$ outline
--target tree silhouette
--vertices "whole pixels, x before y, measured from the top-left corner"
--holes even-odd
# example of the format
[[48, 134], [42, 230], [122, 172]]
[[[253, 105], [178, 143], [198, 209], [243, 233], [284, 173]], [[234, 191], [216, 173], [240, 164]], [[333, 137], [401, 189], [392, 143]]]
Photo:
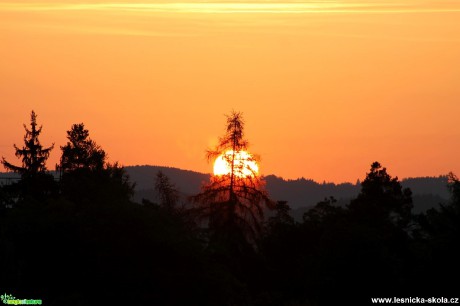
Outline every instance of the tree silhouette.
[[198, 204], [198, 207], [202, 217], [208, 218], [211, 236], [218, 240], [253, 241], [260, 233], [265, 208], [273, 208], [274, 204], [270, 200], [264, 188], [264, 182], [261, 178], [248, 164], [257, 160], [252, 154], [240, 154], [247, 150], [248, 143], [244, 138], [244, 123], [241, 112], [232, 112], [227, 118], [226, 132], [223, 137], [219, 138], [219, 144], [213, 149], [207, 151], [208, 160], [212, 160], [219, 156], [225, 159], [229, 166], [228, 174], [212, 176], [209, 184], [202, 187], [202, 192], [191, 199]]
[[375, 217], [378, 220], [388, 220], [401, 227], [407, 226], [411, 219], [411, 210], [413, 206], [412, 201], [412, 194], [411, 190], [407, 188], [403, 189], [397, 177], [393, 178], [387, 173], [386, 168], [383, 168], [378, 162], [374, 162], [371, 166], [370, 172], [367, 174], [366, 178], [361, 184], [362, 189], [357, 198], [350, 203], [349, 207], [352, 212], [367, 214], [368, 221]]
[[40, 173], [45, 173], [47, 170], [46, 165], [46, 161], [48, 158], [52, 149], [54, 148], [54, 144], [47, 148], [44, 148], [41, 144], [38, 138], [42, 130], [42, 125], [37, 129], [37, 116], [33, 110], [31, 113], [31, 129], [28, 129], [24, 123], [24, 128], [26, 132], [24, 139], [24, 146], [20, 148], [14, 144], [15, 154], [18, 158], [22, 158], [22, 166], [16, 166], [6, 161], [3, 156], [1, 162], [7, 170], [21, 174], [22, 179], [33, 177]]
[[106, 158], [106, 153], [94, 141], [89, 138], [89, 131], [85, 128], [83, 123], [72, 125], [71, 130], [67, 131], [68, 142], [65, 146], [61, 146], [62, 153], [61, 164], [60, 166], [64, 172], [67, 171], [72, 171], [78, 169], [84, 169], [84, 168], [92, 170], [102, 169], [104, 166]]
[[309, 222], [313, 224], [317, 224], [324, 223], [327, 218], [331, 218], [331, 216], [335, 216], [343, 214], [343, 209], [337, 206], [333, 206], [338, 202], [335, 198], [331, 196], [332, 197], [326, 198], [318, 203], [312, 208], [305, 213], [304, 212], [303, 218], [304, 222]]
[[460, 182], [459, 178], [453, 173], [451, 171], [448, 175], [448, 187], [451, 193], [451, 203], [457, 212], [458, 213], [460, 213]]
[[54, 192], [56, 188], [53, 176], [47, 172], [46, 162], [52, 149], [54, 148], [54, 143], [49, 147], [44, 148], [38, 140], [42, 130], [42, 126], [37, 127], [37, 116], [32, 109], [31, 116], [30, 130], [24, 123], [24, 128], [26, 132], [24, 139], [24, 145], [21, 149], [14, 143], [15, 155], [22, 160], [22, 166], [17, 166], [10, 163], [3, 157], [1, 162], [7, 170], [12, 171], [21, 175], [21, 180], [11, 188], [13, 193], [19, 192], [22, 197], [26, 196], [30, 196], [38, 198]]
[[448, 277], [439, 277], [439, 271], [448, 271], [449, 275], [459, 275], [460, 271], [460, 264], [459, 260], [460, 254], [460, 244], [457, 242], [460, 241], [460, 180], [452, 172], [448, 174], [448, 187], [451, 194], [451, 200], [447, 203], [439, 205], [439, 208], [433, 208], [418, 216], [421, 227], [423, 242], [428, 247], [425, 252], [430, 255], [431, 261], [426, 269], [424, 268], [424, 277], [429, 278], [436, 279], [436, 283], [428, 282], [431, 287], [426, 289], [438, 288], [439, 292], [452, 294], [454, 296], [458, 291], [458, 286]]
[[272, 230], [278, 226], [291, 225], [295, 224], [294, 223], [294, 219], [293, 218], [289, 213], [291, 209], [290, 208], [286, 201], [277, 201], [274, 208], [275, 214], [275, 215], [269, 218], [268, 223], [270, 230]]
[[162, 171], [158, 171], [155, 181], [155, 189], [158, 194], [160, 202], [160, 206], [167, 210], [167, 211], [172, 212], [175, 208], [179, 199], [179, 195], [178, 191], [173, 183], [171, 183], [169, 178]]
[[91, 201], [97, 198], [101, 198], [106, 199], [110, 197], [115, 201], [124, 201], [129, 200], [134, 191], [134, 185], [129, 182], [129, 178], [126, 174], [123, 168], [116, 163], [112, 165], [106, 162], [106, 152], [89, 137], [89, 131], [85, 128], [83, 123], [72, 125], [71, 129], [67, 132], [68, 141], [66, 145], [61, 147], [62, 152], [61, 159], [61, 165], [56, 167], [62, 171], [61, 187], [62, 193], [71, 200], [79, 203]]

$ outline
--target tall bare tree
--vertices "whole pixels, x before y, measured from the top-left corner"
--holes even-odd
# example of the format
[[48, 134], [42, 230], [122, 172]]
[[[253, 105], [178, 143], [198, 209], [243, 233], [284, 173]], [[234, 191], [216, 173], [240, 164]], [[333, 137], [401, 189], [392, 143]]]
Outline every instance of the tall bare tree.
[[159, 202], [160, 206], [169, 211], [173, 212], [179, 200], [179, 193], [175, 185], [170, 181], [169, 177], [165, 175], [162, 171], [158, 171], [155, 180], [155, 191], [157, 192], [160, 203]]
[[264, 187], [265, 182], [250, 165], [255, 163], [258, 159], [253, 155], [247, 153], [248, 143], [244, 136], [244, 121], [240, 112], [232, 112], [227, 118], [226, 131], [215, 148], [207, 151], [208, 160], [214, 160], [218, 157], [223, 158], [229, 165], [228, 173], [212, 176], [210, 182], [202, 187], [202, 191], [191, 199], [197, 204], [201, 216], [209, 220], [209, 228], [211, 235], [219, 239], [227, 240], [238, 237], [248, 242], [252, 242], [260, 234], [265, 208], [274, 208], [274, 203], [270, 200]]

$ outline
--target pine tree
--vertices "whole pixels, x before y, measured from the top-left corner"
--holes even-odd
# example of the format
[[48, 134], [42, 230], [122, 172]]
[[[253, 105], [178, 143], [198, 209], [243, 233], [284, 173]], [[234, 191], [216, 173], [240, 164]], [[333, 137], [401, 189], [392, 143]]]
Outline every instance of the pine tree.
[[38, 127], [37, 122], [37, 116], [33, 110], [31, 113], [31, 126], [30, 130], [24, 123], [24, 128], [26, 132], [24, 139], [24, 146], [21, 148], [14, 144], [15, 151], [15, 155], [22, 160], [22, 166], [11, 165], [3, 156], [1, 162], [6, 170], [21, 174], [21, 179], [18, 184], [13, 184], [10, 189], [12, 193], [16, 194], [21, 199], [25, 199], [30, 197], [41, 200], [45, 197], [57, 191], [57, 186], [52, 175], [47, 172], [46, 162], [49, 157], [51, 151], [54, 147], [54, 143], [49, 147], [45, 148], [40, 144], [39, 137], [42, 130], [42, 126]]
[[361, 184], [361, 191], [357, 198], [352, 201], [349, 206], [350, 210], [356, 213], [360, 212], [367, 216], [367, 219], [370, 220], [374, 217], [379, 220], [388, 220], [401, 227], [407, 226], [411, 220], [411, 211], [413, 206], [412, 201], [412, 191], [408, 188], [403, 188], [397, 177], [391, 177], [387, 172], [386, 168], [382, 167], [379, 162], [374, 162], [371, 166], [371, 168], [365, 179]]
[[118, 163], [110, 164], [106, 162], [107, 156], [104, 150], [89, 137], [89, 131], [85, 128], [83, 123], [78, 124], [73, 124], [71, 128], [67, 133], [68, 142], [65, 146], [61, 146], [62, 153], [61, 158], [61, 164], [56, 167], [62, 171], [61, 188], [61, 193], [67, 198], [77, 203], [88, 203], [93, 202], [97, 199], [106, 201], [110, 200], [122, 202], [127, 201], [131, 198], [134, 192], [134, 184], [131, 183], [123, 167], [119, 166]]
[[105, 166], [106, 155], [105, 151], [92, 140], [89, 137], [89, 131], [85, 128], [83, 123], [72, 125], [71, 130], [67, 131], [68, 142], [65, 146], [61, 146], [62, 153], [61, 162], [61, 168], [64, 172], [73, 171], [78, 169], [99, 170]]
[[24, 138], [24, 146], [20, 148], [14, 144], [15, 154], [17, 157], [22, 159], [22, 166], [17, 166], [10, 163], [3, 157], [1, 162], [6, 169], [13, 172], [21, 174], [22, 179], [32, 178], [41, 173], [47, 173], [46, 163], [51, 151], [54, 147], [54, 144], [44, 149], [39, 140], [42, 129], [42, 125], [37, 129], [37, 116], [33, 110], [31, 113], [31, 129], [28, 129], [24, 123], [24, 127], [26, 131]]

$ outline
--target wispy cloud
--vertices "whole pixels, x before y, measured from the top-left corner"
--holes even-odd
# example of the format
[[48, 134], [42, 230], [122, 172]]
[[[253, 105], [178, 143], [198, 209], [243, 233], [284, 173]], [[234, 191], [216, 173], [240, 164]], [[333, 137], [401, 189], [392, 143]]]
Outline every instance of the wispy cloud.
[[285, 3], [263, 2], [246, 3], [238, 2], [207, 2], [191, 3], [193, 2], [175, 3], [104, 3], [88, 4], [56, 3], [0, 3], [0, 10], [7, 11], [98, 11], [160, 13], [188, 13], [211, 14], [253, 13], [258, 14], [303, 14], [326, 13], [419, 13], [442, 12], [460, 12], [460, 5], [442, 2], [428, 4], [424, 2], [415, 1], [399, 2], [390, 1], [384, 2], [360, 2], [326, 1], [322, 2], [314, 1], [309, 2], [289, 2]]
[[[346, 31], [337, 26], [337, 33], [311, 27], [312, 23], [329, 23], [332, 15], [335, 23], [356, 22], [355, 14], [361, 16], [376, 14], [405, 14], [456, 13], [460, 12], [460, 3], [445, 1], [429, 2], [420, 0], [360, 1], [332, 1], [274, 2], [224, 2], [126, 3], [91, 3], [87, 4], [67, 3], [4, 3], [0, 2], [0, 28], [7, 29], [36, 31], [110, 35], [167, 37], [182, 36], [195, 36], [243, 31], [253, 33], [287, 33], [292, 36], [300, 32], [304, 34], [360, 37], [362, 31]], [[421, 38], [417, 35], [408, 37], [412, 39], [439, 39], [439, 35], [425, 35]], [[392, 18], [386, 18], [386, 22], [391, 22]], [[393, 32], [390, 39], [396, 39]], [[304, 19], [304, 15], [313, 17]], [[407, 35], [403, 35], [403, 39], [407, 39]], [[452, 15], [449, 20], [456, 17]]]

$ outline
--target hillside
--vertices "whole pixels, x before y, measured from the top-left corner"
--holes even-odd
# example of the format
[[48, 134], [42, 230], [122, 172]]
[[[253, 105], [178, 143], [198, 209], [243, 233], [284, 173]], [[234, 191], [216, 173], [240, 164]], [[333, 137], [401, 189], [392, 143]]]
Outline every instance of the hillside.
[[[294, 180], [286, 180], [280, 177], [273, 175], [269, 175], [265, 177], [266, 183], [266, 187], [272, 199], [277, 200], [284, 200], [288, 202], [293, 212], [297, 219], [310, 207], [327, 197], [332, 196], [337, 199], [339, 205], [346, 205], [348, 201], [357, 195], [360, 191], [360, 187], [359, 183], [355, 184], [347, 183], [338, 184], [330, 183], [319, 183], [309, 179], [302, 178]], [[166, 174], [184, 196], [188, 196], [198, 193], [201, 185], [209, 180], [210, 175], [202, 173], [170, 167], [154, 166], [143, 165], [145, 166], [127, 166], [126, 170], [132, 181], [136, 182], [136, 192], [135, 199], [138, 203], [144, 198], [155, 201], [155, 193], [153, 189], [156, 173], [161, 170]], [[402, 180], [402, 185], [411, 189], [413, 193], [414, 207], [414, 212], [419, 213], [437, 205], [450, 197], [446, 187], [447, 181], [447, 177], [441, 176], [439, 177], [430, 177], [410, 178]]]
[[[287, 201], [292, 210], [292, 215], [299, 220], [305, 211], [323, 199], [332, 196], [338, 200], [338, 205], [345, 205], [360, 192], [360, 183], [355, 184], [347, 183], [338, 184], [330, 183], [319, 183], [309, 179], [302, 178], [289, 181], [271, 174], [265, 177], [267, 189], [271, 198], [276, 201], [281, 200]], [[156, 173], [161, 170], [176, 186], [184, 198], [199, 193], [201, 185], [209, 180], [211, 175], [198, 172], [170, 167], [142, 165], [143, 166], [129, 166], [125, 168], [132, 181], [136, 183], [135, 201], [140, 203], [143, 198], [155, 201], [156, 195], [153, 187]], [[447, 187], [447, 176], [429, 177], [408, 178], [401, 181], [403, 187], [411, 189], [413, 193], [414, 213], [420, 213], [446, 202], [449, 197], [449, 193]], [[20, 179], [18, 175], [11, 173], [0, 173], [0, 184], [6, 184]]]

